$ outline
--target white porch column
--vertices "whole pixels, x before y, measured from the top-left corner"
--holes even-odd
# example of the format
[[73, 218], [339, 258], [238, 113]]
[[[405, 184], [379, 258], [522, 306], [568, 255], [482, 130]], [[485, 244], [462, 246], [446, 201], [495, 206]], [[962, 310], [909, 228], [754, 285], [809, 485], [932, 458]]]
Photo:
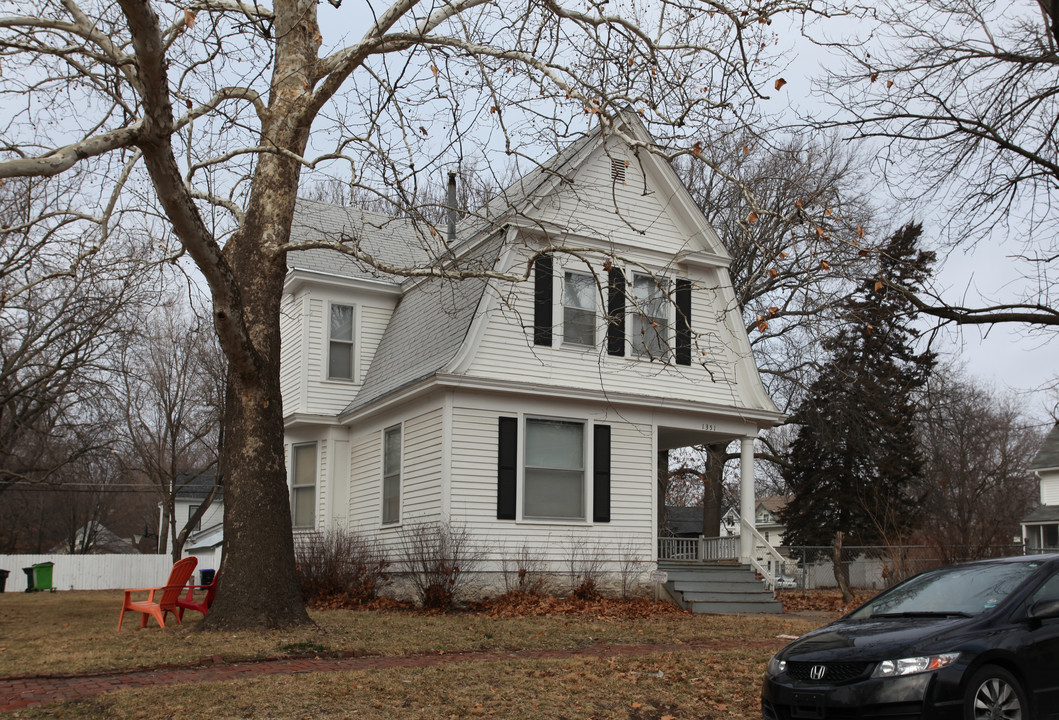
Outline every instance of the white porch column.
[[[756, 503], [754, 481], [754, 457], [753, 453], [754, 437], [745, 437], [740, 439], [740, 515], [744, 523], [749, 523], [752, 527], [755, 521]], [[743, 527], [740, 532], [740, 554], [741, 562], [748, 563], [753, 556], [755, 542], [752, 534]]]

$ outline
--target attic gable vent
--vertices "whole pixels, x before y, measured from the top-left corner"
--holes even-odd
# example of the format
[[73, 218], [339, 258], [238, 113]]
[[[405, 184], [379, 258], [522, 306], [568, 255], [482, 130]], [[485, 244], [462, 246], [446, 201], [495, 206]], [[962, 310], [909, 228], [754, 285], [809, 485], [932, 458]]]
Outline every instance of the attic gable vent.
[[626, 161], [612, 157], [612, 168], [611, 172], [612, 180], [615, 182], [625, 183], [626, 179]]

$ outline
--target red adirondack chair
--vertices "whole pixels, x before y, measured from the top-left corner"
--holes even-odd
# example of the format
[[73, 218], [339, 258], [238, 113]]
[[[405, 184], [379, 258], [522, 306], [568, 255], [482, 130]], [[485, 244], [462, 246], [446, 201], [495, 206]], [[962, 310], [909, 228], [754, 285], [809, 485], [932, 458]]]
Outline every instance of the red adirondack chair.
[[[197, 557], [187, 557], [175, 563], [164, 586], [160, 587], [125, 590], [123, 606], [119, 618], [118, 631], [120, 631], [125, 611], [142, 612], [141, 627], [147, 627], [148, 617], [154, 617], [163, 629], [166, 614], [170, 612], [177, 613], [177, 599], [190, 578], [197, 563]], [[132, 601], [131, 594], [137, 592], [149, 592], [148, 599], [141, 601]], [[160, 597], [156, 602], [155, 597], [160, 590]], [[182, 621], [177, 615], [178, 624]]]
[[[192, 585], [187, 587], [187, 595], [184, 597], [178, 597], [176, 604], [177, 608], [175, 612], [181, 622], [185, 609], [199, 611], [204, 617], [212, 605], [216, 592], [219, 574], [215, 574], [210, 584], [206, 585]], [[202, 601], [195, 601], [194, 596], [194, 590], [205, 590], [206, 594]]]

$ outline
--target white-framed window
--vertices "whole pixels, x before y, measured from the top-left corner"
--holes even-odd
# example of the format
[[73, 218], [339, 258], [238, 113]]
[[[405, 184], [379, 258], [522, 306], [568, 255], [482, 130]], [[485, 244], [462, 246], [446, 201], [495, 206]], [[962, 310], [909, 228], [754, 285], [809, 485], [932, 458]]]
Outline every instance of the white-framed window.
[[[197, 504], [193, 504], [189, 506], [188, 513], [187, 522], [191, 523], [190, 522], [194, 515], [198, 511], [199, 505]], [[191, 529], [192, 532], [196, 532], [201, 530], [201, 518]]]
[[382, 524], [393, 524], [400, 522], [400, 504], [402, 457], [402, 427], [398, 425], [385, 430], [383, 434], [382, 511]]
[[310, 528], [315, 526], [315, 515], [317, 468], [317, 448], [316, 443], [306, 443], [292, 446], [291, 469], [291, 494], [293, 527]]
[[327, 368], [327, 377], [331, 379], [354, 380], [354, 307], [349, 305], [331, 304], [329, 311], [329, 338]]
[[596, 309], [597, 286], [592, 275], [568, 271], [564, 273], [563, 296], [563, 344], [590, 347], [595, 346], [597, 318]]
[[585, 423], [576, 421], [533, 418], [527, 418], [525, 422], [523, 494], [522, 517], [530, 519], [584, 520], [586, 515], [585, 456]]
[[667, 280], [646, 275], [634, 274], [632, 293], [635, 304], [632, 315], [632, 343], [635, 353], [640, 357], [651, 359], [666, 359], [670, 345], [669, 336], [669, 315], [667, 299]]

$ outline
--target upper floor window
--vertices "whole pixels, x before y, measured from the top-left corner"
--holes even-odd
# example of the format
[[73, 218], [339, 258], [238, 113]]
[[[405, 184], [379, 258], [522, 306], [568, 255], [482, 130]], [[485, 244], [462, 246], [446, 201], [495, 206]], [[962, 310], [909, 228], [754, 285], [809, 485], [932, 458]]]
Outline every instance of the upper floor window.
[[656, 278], [649, 275], [634, 274], [633, 279], [633, 297], [636, 306], [633, 310], [632, 319], [632, 344], [637, 355], [652, 359], [665, 359], [669, 348], [669, 314], [667, 304], [667, 281], [662, 278]]
[[563, 295], [563, 343], [591, 347], [595, 346], [596, 312], [596, 299], [597, 289], [593, 276], [574, 272], [565, 272]]
[[311, 527], [315, 526], [315, 512], [317, 465], [317, 450], [315, 442], [292, 446], [292, 469], [291, 492], [293, 525], [300, 528]]
[[354, 337], [353, 333], [354, 325], [354, 308], [350, 306], [333, 304], [330, 308], [328, 365], [328, 378], [352, 380], [353, 376]]
[[[199, 504], [191, 504], [188, 509], [188, 515], [187, 520], [189, 524], [200, 506]], [[191, 531], [196, 532], [201, 531], [201, 518], [191, 529]]]
[[402, 450], [402, 438], [401, 425], [385, 429], [383, 436], [383, 469], [382, 492], [383, 499], [382, 516], [382, 524], [390, 524], [400, 522], [400, 497]]
[[584, 424], [580, 422], [538, 419], [527, 419], [525, 425], [525, 443], [523, 517], [551, 519], [585, 519], [585, 461]]

